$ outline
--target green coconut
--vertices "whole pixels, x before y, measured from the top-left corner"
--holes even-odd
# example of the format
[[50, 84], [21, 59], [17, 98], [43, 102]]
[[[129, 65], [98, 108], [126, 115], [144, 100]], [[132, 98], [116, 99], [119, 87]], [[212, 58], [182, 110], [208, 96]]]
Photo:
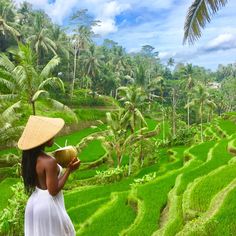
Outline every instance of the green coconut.
[[77, 159], [77, 149], [73, 146], [65, 146], [65, 147], [57, 149], [58, 150], [54, 151], [53, 155], [56, 159], [58, 163], [59, 164], [63, 167], [67, 167], [70, 162], [76, 157]]

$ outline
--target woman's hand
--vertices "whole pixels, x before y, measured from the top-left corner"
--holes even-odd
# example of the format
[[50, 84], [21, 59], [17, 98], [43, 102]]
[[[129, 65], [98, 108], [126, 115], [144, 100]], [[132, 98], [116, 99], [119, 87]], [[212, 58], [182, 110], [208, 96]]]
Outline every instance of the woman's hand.
[[70, 171], [68, 172], [72, 172], [79, 168], [80, 164], [81, 161], [75, 157], [76, 158], [72, 158], [74, 159], [68, 164], [67, 169]]

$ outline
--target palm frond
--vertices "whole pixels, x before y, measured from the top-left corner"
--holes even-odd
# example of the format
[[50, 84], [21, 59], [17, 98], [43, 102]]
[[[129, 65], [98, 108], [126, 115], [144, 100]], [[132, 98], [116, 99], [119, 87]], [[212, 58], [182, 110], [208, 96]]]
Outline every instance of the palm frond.
[[45, 78], [49, 76], [49, 75], [52, 71], [60, 62], [60, 58], [58, 56], [54, 56], [47, 64], [43, 69], [40, 74], [40, 78], [41, 77]]
[[22, 89], [25, 85], [27, 76], [26, 73], [26, 72], [23, 66], [18, 66], [13, 70], [13, 74], [14, 73], [17, 80], [15, 81]]
[[222, 7], [227, 3], [227, 0], [194, 0], [194, 1], [190, 7], [189, 7], [184, 27], [184, 36], [183, 43], [185, 44], [187, 40], [189, 44], [193, 44], [195, 40], [196, 40], [201, 37], [201, 29], [205, 28], [207, 22], [210, 22], [211, 18], [212, 14], [213, 15]]
[[13, 101], [19, 96], [16, 94], [0, 94], [0, 102], [1, 100], [6, 101]]
[[40, 96], [43, 94], [45, 94], [47, 97], [48, 93], [48, 92], [44, 90], [38, 90], [33, 96], [31, 100], [33, 102], [35, 102], [39, 97]]
[[6, 120], [15, 115], [15, 109], [20, 108], [21, 104], [21, 101], [18, 101], [12, 105], [6, 109], [6, 110], [2, 112], [1, 116], [3, 119], [7, 119]]
[[0, 78], [0, 84], [4, 85], [5, 87], [11, 91], [13, 91], [15, 87], [14, 85], [15, 84], [10, 81], [6, 79]]
[[38, 88], [38, 89], [42, 89], [45, 87], [43, 86], [49, 85], [53, 88], [57, 86], [57, 87], [61, 89], [62, 92], [66, 91], [64, 89], [64, 84], [62, 80], [60, 78], [56, 77], [50, 77], [52, 78], [48, 78], [41, 83]]
[[0, 54], [0, 66], [1, 66], [7, 70], [8, 72], [12, 72], [14, 70], [15, 66], [9, 59], [5, 54]]
[[135, 111], [136, 118], [142, 122], [146, 127], [147, 125], [147, 124], [145, 120], [143, 115], [142, 114], [139, 109], [136, 108]]

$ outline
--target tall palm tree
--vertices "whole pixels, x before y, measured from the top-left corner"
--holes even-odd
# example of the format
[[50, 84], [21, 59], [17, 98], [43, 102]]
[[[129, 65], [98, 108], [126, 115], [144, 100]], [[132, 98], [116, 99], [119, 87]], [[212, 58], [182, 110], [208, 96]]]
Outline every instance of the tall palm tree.
[[158, 92], [158, 95], [154, 94], [151, 94], [151, 99], [155, 99], [156, 100], [161, 101], [162, 119], [162, 137], [164, 143], [165, 141], [166, 136], [165, 131], [165, 112], [164, 101], [165, 101], [164, 97], [164, 93], [166, 86], [166, 84], [163, 77], [161, 76], [157, 76], [156, 78], [152, 80], [148, 87], [150, 92]]
[[89, 48], [84, 55], [84, 63], [85, 75], [86, 75], [91, 79], [92, 85], [92, 89], [93, 99], [95, 96], [96, 89], [97, 87], [98, 77], [100, 72], [100, 68], [102, 63], [103, 55], [99, 54], [99, 53], [96, 49], [95, 45], [93, 43]]
[[74, 34], [72, 38], [73, 42], [74, 50], [74, 66], [72, 83], [71, 88], [71, 97], [73, 96], [75, 80], [76, 76], [77, 62], [77, 57], [78, 59], [80, 55], [87, 50], [88, 50], [92, 43], [92, 39], [91, 38], [93, 34], [91, 30], [87, 27], [83, 25], [78, 28], [79, 29], [74, 30]]
[[193, 100], [189, 102], [186, 106], [197, 106], [198, 108], [198, 113], [200, 117], [201, 135], [201, 140], [203, 143], [203, 119], [204, 113], [207, 107], [215, 108], [216, 106], [214, 102], [211, 99], [210, 95], [207, 90], [202, 84], [198, 84], [194, 92], [194, 96]]
[[13, 11], [12, 12], [13, 7], [13, 4], [9, 3], [1, 3], [0, 6], [0, 35], [6, 36], [6, 34], [11, 34], [18, 42], [20, 35], [20, 34], [15, 28], [16, 23], [13, 21], [12, 20], [14, 19], [15, 15]]
[[[43, 95], [49, 96], [46, 86], [59, 87], [64, 92], [64, 85], [61, 79], [57, 77], [51, 76], [52, 70], [60, 63], [60, 59], [56, 56], [50, 60], [40, 73], [35, 68], [35, 55], [32, 51], [29, 45], [19, 45], [19, 49], [17, 52], [13, 52], [17, 63], [15, 64], [9, 60], [7, 56], [3, 54], [0, 55], [0, 66], [4, 69], [0, 69], [0, 83], [4, 85], [8, 89], [9, 93], [0, 95], [0, 100], [6, 99], [10, 101], [25, 101], [29, 103], [32, 107], [32, 112], [35, 116], [36, 111], [35, 104], [38, 99]], [[51, 100], [55, 105], [56, 102], [57, 101]]]
[[226, 5], [227, 1], [228, 0], [194, 0], [190, 7], [189, 7], [187, 15], [185, 21], [184, 30], [184, 34], [183, 43], [186, 43], [188, 40], [188, 43], [192, 44], [196, 40], [200, 38], [202, 33], [201, 34], [201, 29], [205, 29], [206, 23], [211, 21], [211, 16], [218, 12], [218, 10], [222, 7]]
[[[131, 132], [131, 134], [134, 134], [135, 130], [140, 128], [147, 127], [147, 124], [142, 113], [143, 113], [143, 111], [144, 105], [147, 99], [147, 97], [144, 91], [141, 87], [131, 86], [129, 87], [119, 87], [118, 90], [118, 94], [120, 97], [120, 101], [124, 102], [125, 112], [124, 118], [128, 120], [129, 124], [128, 126]], [[141, 139], [140, 146], [140, 153], [139, 158], [141, 164], [143, 161], [143, 143]], [[142, 132], [141, 130], [141, 134], [142, 136]]]
[[170, 57], [167, 62], [167, 66], [169, 67], [173, 67], [175, 63], [175, 60], [171, 57]]
[[[183, 66], [182, 73], [184, 78], [186, 79], [185, 84], [185, 91], [187, 91], [187, 105], [190, 101], [191, 95], [192, 90], [195, 85], [195, 82], [193, 78], [193, 74], [194, 72], [192, 64], [187, 64], [184, 68]], [[190, 126], [190, 108], [191, 107], [187, 106], [187, 118], [188, 130]]]
[[38, 55], [37, 64], [38, 65], [40, 64], [40, 60], [43, 55], [43, 52], [49, 53], [50, 50], [55, 56], [56, 54], [57, 47], [55, 43], [49, 36], [49, 30], [45, 27], [44, 26], [43, 20], [43, 16], [39, 13], [35, 15], [33, 26], [31, 27], [32, 33], [32, 35], [27, 38], [27, 42], [29, 42], [30, 43], [32, 47]]
[[118, 95], [120, 101], [123, 102], [126, 112], [125, 117], [129, 117], [129, 126], [132, 134], [136, 130], [134, 129], [144, 125], [146, 126], [147, 125], [143, 115], [142, 112], [143, 107], [146, 99], [146, 96], [144, 91], [141, 87], [131, 86], [129, 87], [120, 87], [117, 89]]

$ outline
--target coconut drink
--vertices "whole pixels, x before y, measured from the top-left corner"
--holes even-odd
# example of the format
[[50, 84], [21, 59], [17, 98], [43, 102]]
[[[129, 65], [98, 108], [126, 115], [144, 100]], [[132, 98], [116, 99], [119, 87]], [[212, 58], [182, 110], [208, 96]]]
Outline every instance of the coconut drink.
[[66, 146], [61, 148], [60, 148], [54, 151], [53, 154], [53, 155], [56, 159], [58, 163], [59, 164], [63, 167], [67, 167], [70, 162], [76, 157], [77, 157], [77, 149], [73, 146]]

